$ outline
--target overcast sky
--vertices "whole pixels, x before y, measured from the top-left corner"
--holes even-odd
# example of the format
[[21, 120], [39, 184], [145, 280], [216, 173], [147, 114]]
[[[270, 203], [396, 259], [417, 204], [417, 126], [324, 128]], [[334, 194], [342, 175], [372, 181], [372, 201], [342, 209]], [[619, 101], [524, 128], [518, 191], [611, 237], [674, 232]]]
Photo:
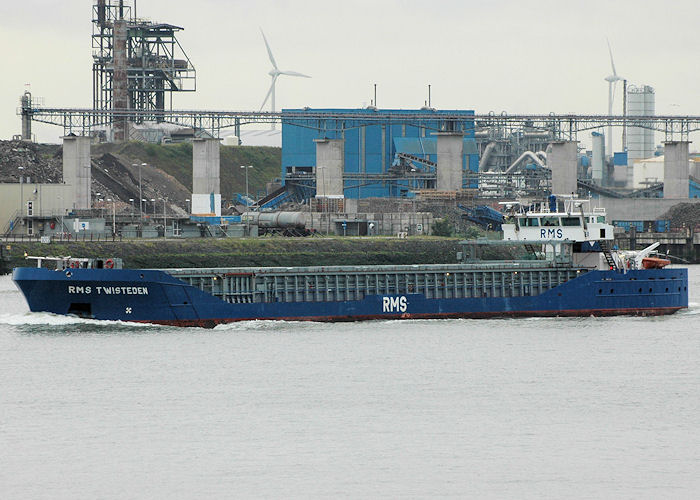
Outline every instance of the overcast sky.
[[[138, 0], [137, 16], [184, 27], [178, 38], [197, 69], [197, 92], [174, 95], [174, 109], [258, 110], [269, 87], [270, 64], [259, 29], [264, 29], [279, 67], [312, 75], [312, 79], [281, 77], [277, 85], [277, 107], [359, 107], [370, 103], [373, 82], [378, 84], [378, 107], [413, 109], [422, 106], [427, 97], [427, 85], [432, 84], [432, 106], [441, 109], [473, 109], [478, 113], [607, 113], [607, 77], [611, 72], [606, 36], [611, 42], [618, 74], [633, 84], [647, 84], [656, 88], [656, 114], [700, 114], [700, 32], [700, 1], [696, 0], [492, 0], [386, 0], [266, 0]], [[4, 69], [0, 81], [0, 140], [20, 133], [20, 118], [15, 114], [26, 83], [49, 107], [90, 107], [92, 97], [91, 0], [3, 0], [0, 4], [0, 44]], [[41, 142], [58, 142], [62, 128], [36, 124], [34, 131]], [[622, 114], [621, 83], [616, 96], [615, 114]]]

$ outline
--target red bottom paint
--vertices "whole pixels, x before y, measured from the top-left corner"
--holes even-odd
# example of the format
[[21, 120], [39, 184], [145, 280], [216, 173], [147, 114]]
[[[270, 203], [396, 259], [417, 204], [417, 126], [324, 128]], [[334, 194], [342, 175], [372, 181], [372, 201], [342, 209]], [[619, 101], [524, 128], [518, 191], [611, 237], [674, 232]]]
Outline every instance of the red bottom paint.
[[217, 325], [243, 321], [301, 321], [324, 322], [349, 322], [371, 320], [428, 319], [478, 319], [501, 318], [536, 317], [582, 317], [591, 316], [596, 317], [625, 315], [630, 316], [655, 316], [673, 314], [683, 307], [667, 307], [665, 308], [623, 309], [558, 310], [546, 311], [523, 311], [470, 313], [435, 313], [417, 314], [405, 313], [394, 315], [321, 316], [287, 317], [255, 318], [227, 318], [188, 320], [172, 320], [134, 321], [134, 322], [172, 326], [187, 327], [212, 328]]

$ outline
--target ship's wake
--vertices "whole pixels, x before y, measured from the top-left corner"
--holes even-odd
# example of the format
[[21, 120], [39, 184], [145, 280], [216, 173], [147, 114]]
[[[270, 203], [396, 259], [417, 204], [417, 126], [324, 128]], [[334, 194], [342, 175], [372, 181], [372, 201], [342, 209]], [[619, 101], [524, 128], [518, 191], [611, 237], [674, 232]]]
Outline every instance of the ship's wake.
[[688, 307], [686, 310], [682, 310], [679, 314], [681, 314], [685, 316], [688, 315], [695, 315], [700, 314], [700, 303], [694, 302], [689, 302]]
[[131, 330], [138, 329], [162, 329], [159, 325], [118, 321], [98, 320], [40, 312], [28, 312], [24, 313], [6, 313], [0, 314], [0, 325], [6, 325], [16, 327], [22, 330], [26, 327], [34, 333], [59, 333], [63, 334], [70, 333], [86, 332]]
[[217, 331], [224, 331], [245, 332], [252, 331], [276, 333], [277, 332], [284, 332], [290, 329], [296, 330], [294, 331], [323, 329], [328, 327], [329, 323], [302, 321], [270, 320], [252, 320], [250, 321], [243, 321], [219, 324], [213, 329]]

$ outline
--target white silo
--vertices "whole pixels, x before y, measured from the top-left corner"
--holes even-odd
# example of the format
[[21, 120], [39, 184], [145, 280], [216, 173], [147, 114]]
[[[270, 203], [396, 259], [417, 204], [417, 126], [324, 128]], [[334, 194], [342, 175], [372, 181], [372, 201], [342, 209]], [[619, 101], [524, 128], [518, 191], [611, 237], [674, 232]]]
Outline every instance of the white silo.
[[[627, 139], [628, 165], [632, 165], [635, 160], [653, 157], [655, 150], [654, 131], [640, 127], [629, 127], [627, 131]], [[628, 87], [627, 96], [627, 116], [651, 116], [655, 115], [655, 93], [653, 88], [644, 84], [643, 86], [632, 86]]]
[[596, 132], [592, 132], [592, 153], [591, 164], [592, 168], [591, 177], [594, 181], [601, 185], [606, 185], [607, 177], [604, 173], [607, 173], [607, 168], [605, 160], [605, 138], [604, 134]]

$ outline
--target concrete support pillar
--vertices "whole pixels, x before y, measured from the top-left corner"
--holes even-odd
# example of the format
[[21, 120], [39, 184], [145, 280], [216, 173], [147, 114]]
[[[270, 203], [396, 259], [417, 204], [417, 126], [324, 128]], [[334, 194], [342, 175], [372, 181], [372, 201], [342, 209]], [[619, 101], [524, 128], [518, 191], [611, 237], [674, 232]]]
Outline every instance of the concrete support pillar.
[[689, 141], [668, 141], [664, 143], [664, 183], [663, 194], [664, 198], [673, 199], [689, 199]]
[[193, 140], [193, 183], [192, 206], [192, 214], [203, 215], [221, 216], [220, 171], [220, 146], [219, 139], [207, 138]]
[[[112, 96], [113, 100], [112, 105], [113, 110], [118, 111], [126, 111], [128, 107], [127, 59], [126, 49], [127, 31], [127, 21], [123, 20], [116, 20], [114, 23], [113, 33], [114, 55], [113, 61], [114, 67], [112, 85], [113, 85]], [[114, 140], [118, 142], [128, 140], [128, 123], [125, 117], [115, 118], [113, 123], [114, 131]]]
[[91, 164], [90, 151], [91, 145], [89, 137], [81, 136], [65, 136], [63, 139], [63, 182], [72, 187], [67, 190], [69, 198], [65, 203], [66, 206], [75, 209], [89, 209], [91, 201]]
[[344, 198], [344, 193], [343, 175], [344, 167], [344, 140], [340, 139], [315, 139], [316, 147], [316, 196], [321, 197]]
[[551, 151], [547, 156], [547, 164], [552, 173], [552, 193], [560, 195], [569, 195], [577, 192], [577, 170], [578, 160], [577, 141], [559, 141], [551, 143]]
[[459, 132], [440, 132], [436, 134], [437, 136], [437, 174], [436, 189], [439, 191], [456, 191], [462, 189], [463, 175], [462, 169], [463, 159], [463, 133]]

